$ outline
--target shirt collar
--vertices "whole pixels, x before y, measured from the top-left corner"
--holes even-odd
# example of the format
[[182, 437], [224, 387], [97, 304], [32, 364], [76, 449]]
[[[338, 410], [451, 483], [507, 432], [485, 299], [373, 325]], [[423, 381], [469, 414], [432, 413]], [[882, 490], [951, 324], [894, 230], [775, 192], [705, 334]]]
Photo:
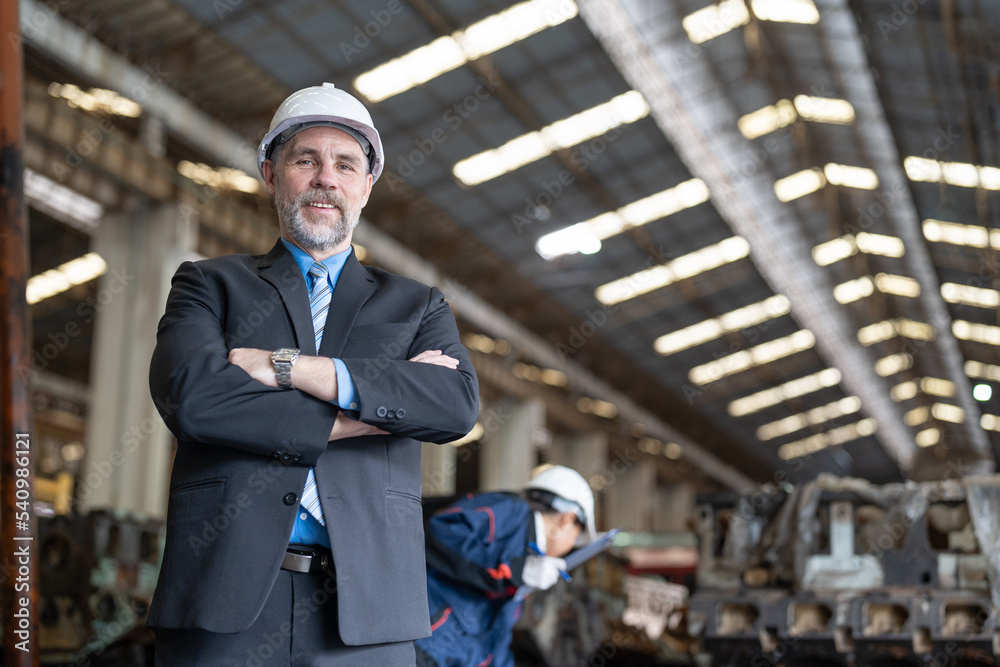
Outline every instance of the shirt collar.
[[[328, 269], [329, 281], [331, 288], [336, 286], [340, 274], [353, 248], [349, 246], [347, 249], [321, 261]], [[303, 275], [309, 283], [308, 273], [315, 261], [310, 255], [300, 248], [282, 237], [281, 241], [291, 254]]]
[[545, 531], [545, 525], [543, 516], [541, 512], [535, 510], [534, 515], [535, 537], [535, 543], [543, 553], [546, 553], [547, 543]]

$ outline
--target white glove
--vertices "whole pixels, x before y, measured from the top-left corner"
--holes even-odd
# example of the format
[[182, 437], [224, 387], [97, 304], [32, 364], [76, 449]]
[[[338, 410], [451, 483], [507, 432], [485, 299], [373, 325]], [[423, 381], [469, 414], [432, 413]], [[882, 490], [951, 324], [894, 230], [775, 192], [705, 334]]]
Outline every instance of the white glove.
[[528, 555], [522, 573], [522, 580], [526, 584], [540, 590], [546, 590], [553, 586], [560, 578], [560, 571], [566, 569], [566, 561], [561, 558], [546, 556]]

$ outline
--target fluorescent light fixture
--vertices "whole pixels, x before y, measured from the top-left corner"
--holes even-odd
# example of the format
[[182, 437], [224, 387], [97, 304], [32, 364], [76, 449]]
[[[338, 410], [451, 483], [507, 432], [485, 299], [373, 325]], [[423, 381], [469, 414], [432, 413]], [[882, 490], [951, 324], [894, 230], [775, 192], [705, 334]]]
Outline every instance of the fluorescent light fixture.
[[811, 348], [815, 345], [815, 336], [809, 330], [800, 330], [794, 334], [763, 343], [691, 369], [688, 375], [689, 380], [695, 384], [701, 386], [752, 368], [764, 365]]
[[873, 419], [867, 418], [854, 423], [829, 430], [824, 433], [820, 433], [801, 440], [784, 445], [778, 449], [778, 456], [784, 460], [805, 456], [831, 446], [840, 445], [856, 439], [874, 434], [877, 429], [877, 424]]
[[778, 180], [774, 185], [774, 193], [781, 202], [788, 202], [817, 191], [825, 186], [826, 180], [822, 171], [814, 168], [804, 170]]
[[649, 268], [598, 287], [595, 292], [595, 296], [602, 304], [611, 305], [625, 301], [738, 260], [749, 255], [749, 245], [743, 237], [735, 236], [721, 242], [677, 258], [665, 264]]
[[890, 397], [896, 402], [902, 402], [916, 397], [920, 390], [918, 383], [914, 380], [909, 380], [895, 385], [890, 391]]
[[30, 306], [43, 300], [64, 292], [77, 285], [83, 284], [98, 277], [107, 271], [107, 265], [99, 254], [91, 252], [40, 274], [33, 276], [28, 280], [26, 288], [26, 301]]
[[48, 86], [48, 94], [53, 97], [65, 99], [72, 108], [81, 108], [88, 111], [96, 111], [108, 115], [115, 115], [134, 118], [141, 115], [142, 108], [138, 103], [111, 90], [95, 88], [84, 91], [72, 84], [61, 84], [54, 82]]
[[954, 383], [940, 378], [926, 377], [918, 380], [911, 380], [898, 384], [891, 389], [890, 396], [894, 401], [899, 402], [915, 398], [919, 392], [929, 395], [943, 397], [954, 397], [956, 390]]
[[727, 410], [731, 416], [739, 417], [755, 413], [788, 400], [812, 393], [838, 384], [842, 378], [839, 370], [835, 368], [829, 368], [822, 371], [789, 381], [775, 387], [760, 391], [733, 401], [728, 405]]
[[991, 248], [1000, 251], [1000, 229], [989, 229], [983, 226], [971, 225], [927, 219], [923, 223], [923, 232], [926, 239], [932, 242], [939, 242], [957, 245], [980, 248]]
[[934, 403], [931, 408], [931, 414], [936, 420], [959, 424], [964, 421], [965, 413], [962, 408], [954, 405], [943, 403]]
[[722, 0], [690, 14], [682, 19], [682, 26], [691, 41], [696, 44], [700, 44], [726, 33], [737, 27], [746, 24], [750, 18], [749, 13], [743, 0]]
[[737, 124], [740, 131], [746, 139], [751, 140], [765, 135], [792, 124], [800, 117], [806, 121], [839, 124], [851, 124], [855, 117], [853, 106], [845, 100], [800, 95], [795, 97], [794, 102], [784, 99], [779, 100], [776, 104], [767, 106], [740, 117]]
[[830, 163], [824, 166], [823, 172], [827, 181], [833, 185], [870, 190], [876, 189], [879, 183], [877, 175], [873, 170], [861, 167]]
[[920, 447], [924, 448], [932, 446], [940, 442], [941, 436], [941, 431], [936, 428], [929, 428], [918, 432], [915, 437], [915, 443]]
[[874, 283], [871, 278], [867, 276], [842, 283], [834, 288], [833, 293], [835, 300], [842, 304], [847, 304], [869, 296], [874, 292]]
[[598, 399], [593, 399], [586, 397], [582, 397], [577, 401], [576, 408], [582, 412], [596, 415], [608, 419], [612, 419], [616, 417], [618, 412], [617, 406], [612, 403]]
[[542, 236], [536, 243], [536, 251], [547, 261], [566, 254], [582, 253], [589, 254], [600, 250], [602, 241], [623, 231], [629, 226], [640, 226], [708, 201], [710, 194], [706, 185], [699, 179], [695, 178], [681, 183], [674, 187], [636, 201], [614, 212], [605, 213], [591, 219]]
[[892, 321], [884, 321], [866, 326], [857, 331], [857, 338], [863, 345], [868, 346], [894, 338], [897, 334], [897, 329]]
[[875, 286], [879, 291], [884, 293], [914, 298], [920, 295], [920, 287], [917, 281], [908, 277], [884, 273], [880, 273], [875, 276]]
[[984, 430], [988, 430], [1000, 432], [1000, 416], [984, 413], [981, 418], [980, 425]]
[[973, 396], [974, 400], [981, 402], [989, 401], [992, 397], [992, 386], [985, 384], [978, 384], [973, 387]]
[[868, 346], [899, 336], [917, 340], [934, 340], [935, 332], [932, 326], [916, 321], [903, 318], [891, 320], [887, 320], [864, 327], [858, 331], [858, 340], [864, 345]]
[[964, 371], [967, 376], [974, 378], [1000, 382], [1000, 366], [999, 366], [971, 360], [965, 362]]
[[812, 251], [812, 255], [815, 263], [820, 266], [826, 266], [851, 256], [857, 252], [857, 247], [855, 242], [855, 238], [851, 235], [847, 235], [815, 246]]
[[[690, 14], [682, 19], [682, 26], [693, 43], [700, 44], [726, 33], [748, 22], [750, 18], [743, 0], [723, 0]], [[751, 6], [756, 17], [761, 20], [791, 23], [814, 24], [819, 21], [819, 14], [812, 0], [753, 0]]]
[[363, 73], [354, 80], [354, 87], [371, 102], [379, 102], [416, 86], [484, 55], [495, 52], [545, 29], [561, 24], [577, 15], [577, 5], [571, 0], [531, 0], [516, 5], [476, 23], [461, 31], [443, 37]]
[[213, 187], [239, 191], [252, 194], [257, 193], [259, 188], [259, 181], [239, 169], [222, 167], [214, 167], [201, 163], [193, 163], [183, 159], [177, 166], [177, 171], [182, 175], [200, 184], [207, 185]]
[[919, 406], [906, 412], [903, 417], [905, 424], [912, 427], [923, 424], [930, 420], [931, 415], [930, 410], [927, 406]]
[[866, 254], [878, 255], [897, 258], [903, 257], [905, 253], [905, 247], [902, 240], [896, 237], [866, 232], [860, 232], [855, 238], [855, 242], [859, 250]]
[[794, 97], [794, 107], [800, 117], [809, 121], [836, 124], [851, 124], [855, 119], [855, 112], [851, 103], [845, 100], [802, 95]]
[[667, 442], [663, 450], [663, 455], [668, 458], [676, 460], [680, 458], [683, 453], [683, 448], [678, 444], [674, 442]]
[[1000, 346], [1000, 326], [981, 324], [974, 323], [962, 320], [954, 320], [952, 327], [954, 335], [961, 340], [967, 340], [995, 346]]
[[857, 235], [846, 235], [818, 245], [813, 248], [812, 255], [815, 263], [820, 266], [826, 266], [851, 256], [860, 251], [866, 254], [878, 255], [898, 258], [905, 255], [905, 246], [900, 238], [889, 236], [862, 232]]
[[954, 397], [956, 393], [956, 388], [954, 383], [945, 379], [930, 377], [925, 377], [920, 380], [920, 385], [921, 391], [926, 394], [941, 397]]
[[887, 377], [912, 367], [913, 363], [913, 357], [905, 352], [884, 357], [876, 361], [875, 368], [876, 373], [882, 377]]
[[1000, 169], [993, 167], [987, 167], [966, 163], [943, 162], [921, 157], [911, 156], [904, 159], [904, 168], [909, 178], [913, 181], [921, 182], [944, 183], [960, 187], [979, 188], [990, 190], [1000, 190]]
[[551, 154], [552, 150], [545, 142], [541, 132], [532, 132], [515, 138], [498, 148], [483, 152], [461, 161], [453, 167], [454, 176], [467, 185], [475, 185], [492, 179], [521, 167]]
[[820, 16], [818, 11], [812, 0], [752, 0], [752, 8], [755, 16], [761, 20], [801, 24], [815, 24], [819, 22]]
[[719, 317], [710, 319], [660, 337], [654, 343], [654, 349], [660, 354], [666, 356], [704, 343], [726, 334], [750, 327], [786, 314], [790, 313], [790, 302], [784, 295], [775, 295], [765, 300], [727, 313]]
[[947, 302], [992, 309], [1000, 308], [1000, 291], [953, 283], [942, 283], [941, 292], [943, 299]]
[[811, 410], [763, 425], [756, 432], [757, 438], [762, 442], [786, 435], [810, 426], [817, 426], [834, 419], [858, 412], [861, 408], [861, 401], [857, 397], [851, 396]]
[[770, 105], [745, 115], [738, 119], [737, 124], [738, 128], [746, 139], [751, 140], [770, 133], [794, 123], [797, 118], [795, 107], [789, 100], [781, 99], [774, 105]]
[[906, 277], [880, 273], [874, 279], [865, 276], [837, 285], [833, 292], [835, 300], [842, 304], [850, 303], [870, 296], [876, 289], [883, 293], [909, 297], [919, 296], [920, 292], [919, 283], [912, 279]]
[[519, 168], [561, 149], [569, 148], [600, 135], [616, 127], [634, 122], [648, 115], [650, 109], [639, 91], [629, 91], [607, 102], [552, 124], [540, 130], [516, 137], [497, 149], [491, 149], [459, 161], [453, 168], [453, 175], [466, 185], [471, 186], [477, 185]]
[[95, 234], [104, 215], [104, 207], [99, 203], [29, 168], [24, 168], [24, 194], [32, 207], [47, 213], [88, 234]]

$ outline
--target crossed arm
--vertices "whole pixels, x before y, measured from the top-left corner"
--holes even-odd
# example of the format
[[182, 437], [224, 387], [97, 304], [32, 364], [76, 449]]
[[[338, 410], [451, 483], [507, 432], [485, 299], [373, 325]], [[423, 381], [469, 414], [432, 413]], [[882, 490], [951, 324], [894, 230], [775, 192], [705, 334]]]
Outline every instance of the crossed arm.
[[[301, 356], [291, 370], [291, 381], [294, 388], [328, 402], [335, 400], [338, 395], [338, 380], [333, 359], [320, 356]], [[229, 352], [228, 361], [244, 370], [254, 379], [269, 387], [278, 387], [276, 375], [272, 364], [270, 351], [251, 348], [235, 348]], [[329, 441], [358, 436], [384, 434], [388, 432], [347, 416], [344, 412], [339, 411], [329, 437]], [[456, 370], [459, 363], [457, 359], [444, 354], [439, 350], [427, 350], [411, 358], [410, 362], [432, 364]]]

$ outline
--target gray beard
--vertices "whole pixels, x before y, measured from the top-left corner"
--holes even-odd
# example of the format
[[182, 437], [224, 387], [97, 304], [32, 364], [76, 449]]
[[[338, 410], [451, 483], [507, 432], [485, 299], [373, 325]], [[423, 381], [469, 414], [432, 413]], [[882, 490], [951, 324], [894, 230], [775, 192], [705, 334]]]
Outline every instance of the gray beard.
[[[327, 251], [343, 243], [359, 222], [360, 212], [351, 210], [344, 199], [338, 195], [313, 190], [303, 192], [290, 201], [279, 194], [275, 196], [274, 203], [282, 227], [294, 242], [306, 250]], [[321, 227], [309, 224], [304, 218], [303, 207], [308, 202], [319, 202], [337, 206], [341, 212], [341, 219], [332, 227]]]

